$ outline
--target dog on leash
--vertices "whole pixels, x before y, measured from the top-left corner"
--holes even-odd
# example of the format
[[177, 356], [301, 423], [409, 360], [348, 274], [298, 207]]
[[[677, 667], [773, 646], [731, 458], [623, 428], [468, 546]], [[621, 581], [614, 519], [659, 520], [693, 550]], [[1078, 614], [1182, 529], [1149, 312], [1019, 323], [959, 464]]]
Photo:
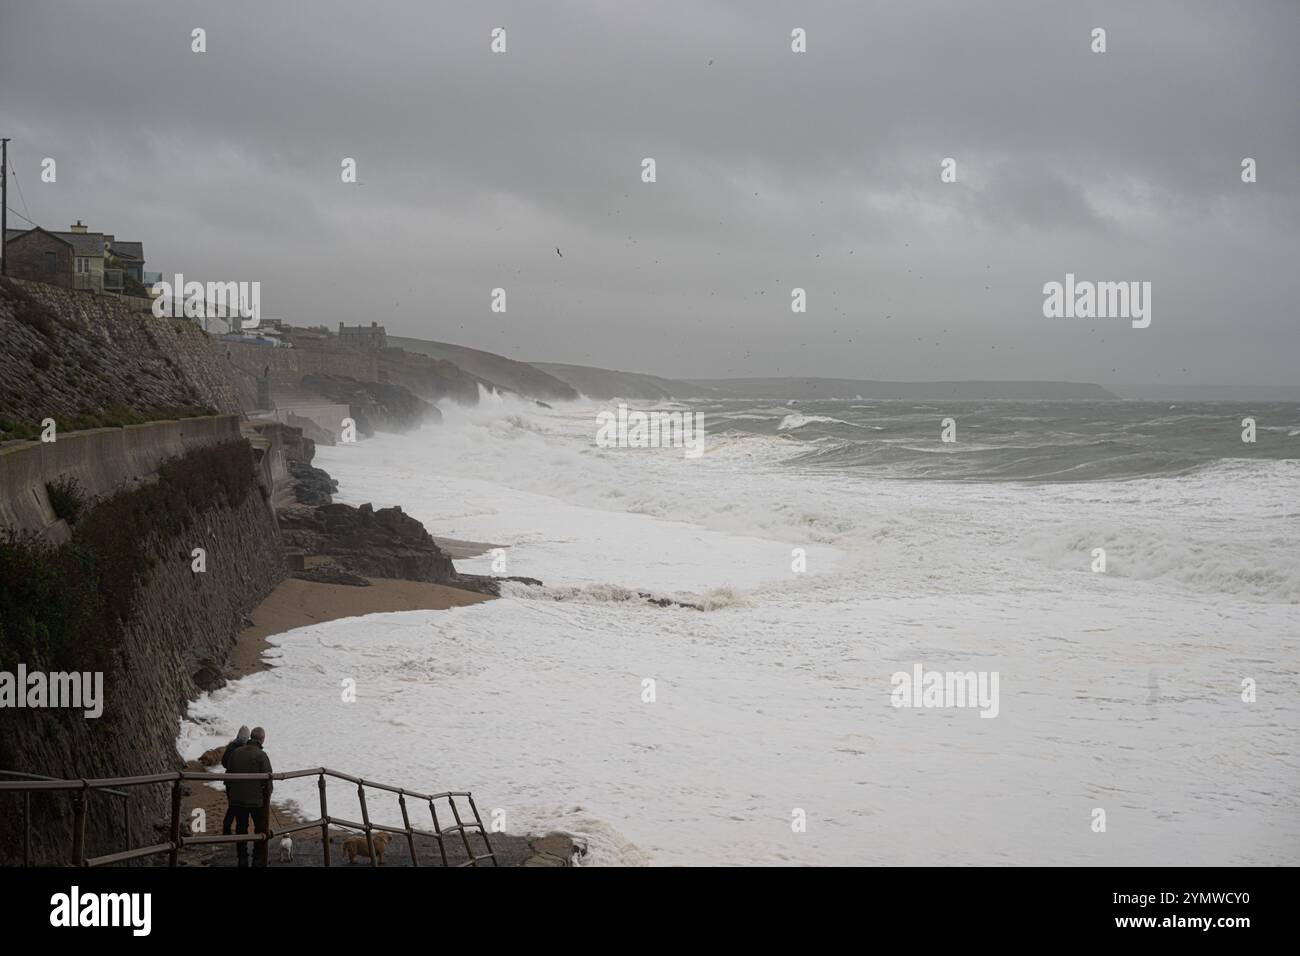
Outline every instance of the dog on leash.
[[[347, 855], [350, 864], [356, 863], [358, 856], [371, 857], [365, 834], [346, 839], [342, 845]], [[391, 834], [385, 831], [381, 831], [373, 834], [372, 838], [375, 851], [375, 858], [378, 865], [383, 865], [385, 851], [392, 838]]]
[[291, 863], [293, 860], [293, 840], [288, 836], [284, 836], [281, 840], [279, 846], [279, 861], [282, 863]]

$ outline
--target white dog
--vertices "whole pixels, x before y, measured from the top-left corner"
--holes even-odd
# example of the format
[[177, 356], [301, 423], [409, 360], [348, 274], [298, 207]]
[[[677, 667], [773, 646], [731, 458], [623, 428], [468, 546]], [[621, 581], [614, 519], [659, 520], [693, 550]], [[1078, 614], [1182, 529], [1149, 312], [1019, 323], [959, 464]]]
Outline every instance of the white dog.
[[279, 846], [279, 861], [282, 863], [291, 863], [293, 860], [293, 840], [288, 836], [284, 836], [281, 840]]

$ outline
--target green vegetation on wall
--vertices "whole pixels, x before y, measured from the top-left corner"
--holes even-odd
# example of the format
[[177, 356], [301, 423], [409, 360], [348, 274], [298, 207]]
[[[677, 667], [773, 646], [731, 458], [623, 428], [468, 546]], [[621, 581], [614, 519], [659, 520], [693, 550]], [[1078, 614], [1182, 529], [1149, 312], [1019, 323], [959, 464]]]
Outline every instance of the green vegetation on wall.
[[[159, 560], [180, 560], [175, 542], [203, 512], [219, 507], [238, 508], [253, 488], [256, 481], [249, 442], [241, 440], [195, 450], [162, 464], [157, 481], [95, 502], [86, 501], [75, 481], [62, 478], [49, 486], [53, 508], [72, 525], [72, 539], [57, 548], [35, 533], [0, 532], [0, 669], [13, 670], [20, 661], [31, 670], [112, 671], [126, 626], [134, 614], [139, 586]], [[189, 555], [188, 544], [179, 554]]]

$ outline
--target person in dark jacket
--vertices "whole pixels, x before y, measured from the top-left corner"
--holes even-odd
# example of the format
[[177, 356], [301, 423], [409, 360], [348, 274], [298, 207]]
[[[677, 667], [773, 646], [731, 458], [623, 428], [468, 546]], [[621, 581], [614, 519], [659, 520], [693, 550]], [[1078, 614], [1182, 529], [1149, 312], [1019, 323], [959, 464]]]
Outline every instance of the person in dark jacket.
[[[272, 781], [268, 780], [232, 780], [227, 783], [228, 799], [235, 812], [236, 832], [241, 835], [248, 833], [248, 825], [251, 818], [256, 832], [266, 833], [267, 829], [267, 818], [263, 808], [273, 789]], [[230, 773], [272, 773], [271, 763], [264, 750], [265, 730], [256, 726], [251, 732], [248, 743], [234, 752], [226, 769]], [[243, 867], [248, 865], [248, 844], [242, 841], [236, 844], [238, 865]], [[254, 865], [261, 865], [262, 854], [257, 853]]]
[[[226, 747], [221, 758], [221, 763], [224, 769], [228, 772], [230, 761], [235, 751], [247, 743], [250, 732], [248, 726], [244, 725], [239, 728], [236, 736]], [[223, 835], [231, 835], [235, 817], [234, 808], [229, 799], [229, 784], [226, 783], [228, 806], [224, 818], [222, 828]]]

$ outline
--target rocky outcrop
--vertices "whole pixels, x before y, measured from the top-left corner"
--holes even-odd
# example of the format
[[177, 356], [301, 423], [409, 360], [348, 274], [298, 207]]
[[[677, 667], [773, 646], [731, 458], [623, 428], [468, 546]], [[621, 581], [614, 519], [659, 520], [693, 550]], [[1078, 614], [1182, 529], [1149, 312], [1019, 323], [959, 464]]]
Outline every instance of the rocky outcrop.
[[290, 473], [296, 484], [294, 493], [297, 503], [311, 507], [331, 504], [332, 494], [338, 490], [338, 483], [324, 470], [311, 465], [306, 461], [291, 459], [288, 464]]
[[391, 578], [447, 584], [455, 574], [451, 561], [439, 548], [420, 522], [394, 507], [375, 510], [368, 503], [359, 507], [332, 503], [309, 508], [288, 509], [280, 514], [281, 533], [286, 546], [307, 555], [324, 557], [354, 574], [370, 577]]
[[323, 469], [313, 466], [315, 443], [298, 435], [297, 441], [283, 444], [290, 481], [290, 503], [277, 511], [283, 545], [303, 567], [294, 576], [331, 583], [358, 583], [357, 578], [378, 577], [448, 584], [456, 574], [451, 561], [434, 541], [422, 524], [395, 507], [376, 510], [369, 504], [354, 506], [331, 501], [338, 484]]
[[502, 577], [456, 572], [452, 579], [448, 583], [452, 586], [496, 597], [500, 596], [502, 583], [508, 582], [541, 587], [543, 582], [537, 579], [517, 576]]
[[417, 428], [426, 421], [441, 421], [441, 413], [435, 406], [415, 395], [403, 386], [389, 383], [366, 381], [335, 375], [309, 375], [302, 379], [301, 385], [326, 398], [329, 402], [350, 405], [360, 436], [371, 436], [375, 431], [402, 432]]
[[[282, 539], [296, 577], [317, 582], [363, 585], [366, 577], [389, 578], [442, 584], [499, 597], [502, 581], [541, 586], [541, 580], [522, 577], [503, 578], [458, 573], [448, 555], [439, 547], [422, 523], [395, 507], [376, 510], [368, 503], [358, 507], [331, 501], [338, 484], [327, 472], [311, 464], [315, 449], [314, 442], [299, 435], [282, 442], [290, 480], [284, 495], [290, 502], [277, 510]], [[273, 424], [258, 427], [259, 431], [294, 430]]]

